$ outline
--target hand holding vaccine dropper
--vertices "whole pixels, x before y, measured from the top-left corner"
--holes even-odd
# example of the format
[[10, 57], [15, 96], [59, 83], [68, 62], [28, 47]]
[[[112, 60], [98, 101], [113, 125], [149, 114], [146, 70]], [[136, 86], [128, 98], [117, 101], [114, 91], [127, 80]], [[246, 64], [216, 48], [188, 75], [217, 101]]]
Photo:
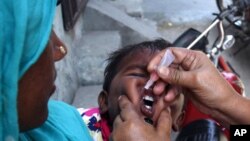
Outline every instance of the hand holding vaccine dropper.
[[[167, 67], [173, 62], [175, 58], [171, 51], [167, 49], [166, 50], [166, 51], [163, 57], [162, 58], [160, 63], [158, 67], [163, 66]], [[151, 79], [151, 77], [147, 82], [145, 86], [144, 87], [145, 89], [149, 89], [153, 84], [153, 83], [156, 81]]]

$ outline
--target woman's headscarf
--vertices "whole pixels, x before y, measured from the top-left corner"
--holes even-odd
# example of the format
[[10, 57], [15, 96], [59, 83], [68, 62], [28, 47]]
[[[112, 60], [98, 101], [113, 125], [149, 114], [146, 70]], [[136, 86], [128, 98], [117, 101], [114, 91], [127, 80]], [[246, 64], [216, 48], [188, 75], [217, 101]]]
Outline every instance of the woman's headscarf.
[[[64, 115], [57, 120], [54, 112], [61, 111], [61, 114], [66, 114], [65, 117], [70, 118], [71, 115], [67, 114], [77, 115], [73, 108], [65, 104], [59, 104], [53, 101], [49, 103], [49, 115], [48, 119], [41, 128], [41, 130], [38, 128], [26, 134], [22, 134], [21, 138], [18, 129], [17, 104], [18, 82], [27, 70], [28, 70], [30, 66], [36, 62], [45, 48], [49, 38], [50, 34], [56, 6], [56, 0], [1, 0], [0, 5], [0, 140], [17, 140], [19, 138], [24, 140], [28, 136], [32, 136], [33, 140], [39, 132], [39, 139], [43, 141], [43, 134], [47, 135], [51, 132], [52, 133], [59, 128], [56, 124], [61, 124], [58, 133], [62, 133], [64, 127], [61, 125], [69, 123], [68, 129], [71, 129], [70, 124], [74, 126], [79, 126], [85, 131], [84, 125], [79, 123], [79, 121], [73, 122], [75, 121], [69, 122], [63, 119]], [[76, 139], [72, 134], [72, 140]], [[67, 137], [71, 134], [69, 130]], [[80, 136], [84, 141], [84, 136]], [[73, 127], [71, 128], [80, 129], [77, 127]], [[74, 120], [78, 120], [78, 118], [73, 118]], [[46, 140], [50, 136], [54, 135], [47, 136]], [[61, 121], [65, 123], [58, 123]], [[84, 132], [77, 132], [83, 134]], [[68, 112], [72, 110], [74, 112]]]

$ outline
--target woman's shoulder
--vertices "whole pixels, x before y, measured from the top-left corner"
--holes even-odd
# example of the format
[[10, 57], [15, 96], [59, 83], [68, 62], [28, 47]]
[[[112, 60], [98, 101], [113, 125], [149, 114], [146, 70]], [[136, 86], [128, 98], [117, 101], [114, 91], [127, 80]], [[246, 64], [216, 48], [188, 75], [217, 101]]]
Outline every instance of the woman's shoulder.
[[66, 140], [70, 139], [73, 141], [77, 141], [82, 140], [87, 141], [91, 141], [93, 140], [86, 126], [83, 122], [79, 113], [76, 108], [70, 105], [63, 102], [58, 101], [50, 100], [48, 104], [49, 115], [45, 123], [38, 128], [32, 130], [28, 132], [23, 133], [19, 135], [20, 140], [26, 140], [30, 139], [41, 140]]

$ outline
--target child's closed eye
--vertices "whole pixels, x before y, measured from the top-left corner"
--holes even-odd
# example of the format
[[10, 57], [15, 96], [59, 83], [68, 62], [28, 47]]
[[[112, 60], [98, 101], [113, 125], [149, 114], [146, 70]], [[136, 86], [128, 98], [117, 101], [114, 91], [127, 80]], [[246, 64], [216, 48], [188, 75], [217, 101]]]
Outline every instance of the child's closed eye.
[[149, 76], [147, 74], [143, 73], [131, 73], [128, 75], [133, 76], [145, 78], [148, 78]]

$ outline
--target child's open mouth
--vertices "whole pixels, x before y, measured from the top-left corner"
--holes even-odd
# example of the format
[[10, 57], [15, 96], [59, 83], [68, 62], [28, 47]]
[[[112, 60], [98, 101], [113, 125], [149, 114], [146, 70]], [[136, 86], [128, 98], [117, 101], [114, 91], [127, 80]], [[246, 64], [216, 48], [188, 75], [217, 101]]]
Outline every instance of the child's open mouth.
[[147, 95], [143, 97], [143, 102], [145, 107], [149, 110], [151, 110], [153, 105], [154, 100], [153, 97]]
[[145, 116], [145, 121], [151, 124], [154, 124], [152, 118], [154, 114], [154, 100], [155, 102], [152, 92], [152, 90], [148, 89], [150, 90], [145, 90], [143, 95], [142, 98], [141, 105], [141, 109], [142, 115], [143, 113], [146, 117]]

